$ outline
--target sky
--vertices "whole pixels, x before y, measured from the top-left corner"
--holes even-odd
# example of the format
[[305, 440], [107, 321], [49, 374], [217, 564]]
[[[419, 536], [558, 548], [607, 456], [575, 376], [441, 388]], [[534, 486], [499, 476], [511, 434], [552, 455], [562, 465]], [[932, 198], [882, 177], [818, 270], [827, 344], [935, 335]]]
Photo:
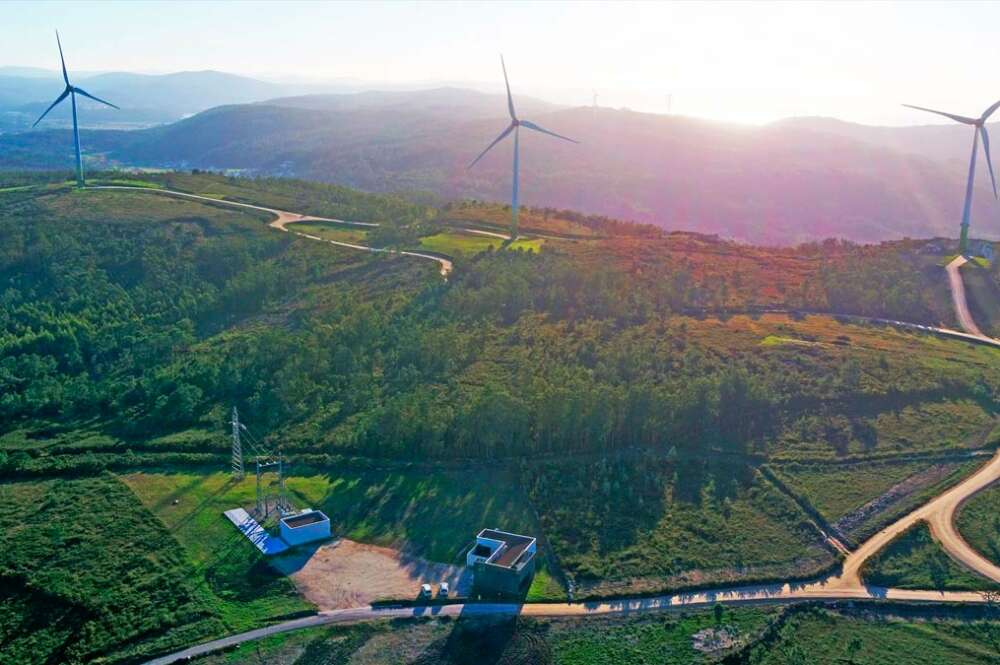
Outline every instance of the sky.
[[739, 123], [764, 123], [794, 115], [825, 115], [863, 123], [900, 125], [938, 122], [938, 118], [900, 107], [903, 102], [975, 116], [1000, 97], [1000, 2], [681, 3], [525, 2], [85, 2], [70, 2], [0, 2], [0, 66], [59, 67], [53, 29], [60, 29], [69, 67], [78, 71], [134, 71], [151, 73], [211, 69], [274, 79], [361, 79], [376, 88], [389, 84], [428, 85], [448, 82], [502, 91], [498, 53], [504, 53], [514, 92], [574, 105], [590, 105], [596, 90], [600, 106], [681, 114]]

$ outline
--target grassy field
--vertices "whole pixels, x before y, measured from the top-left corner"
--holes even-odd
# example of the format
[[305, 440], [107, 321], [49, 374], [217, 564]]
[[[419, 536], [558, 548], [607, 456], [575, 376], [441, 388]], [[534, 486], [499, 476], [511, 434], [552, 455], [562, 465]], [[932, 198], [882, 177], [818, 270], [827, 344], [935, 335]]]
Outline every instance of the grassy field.
[[530, 533], [534, 530], [530, 513], [521, 496], [502, 472], [401, 471], [397, 472], [343, 472], [336, 475], [319, 475], [290, 478], [287, 485], [296, 503], [320, 508], [330, 516], [333, 529], [339, 534], [358, 541], [401, 548], [433, 561], [456, 563], [482, 527], [497, 527], [518, 533]]
[[[520, 533], [534, 533], [533, 521], [523, 500], [502, 473], [440, 472], [363, 472], [289, 477], [285, 483], [295, 506], [320, 508], [330, 517], [333, 534], [362, 542], [394, 547], [414, 555], [445, 563], [461, 563], [464, 550], [482, 527], [497, 527]], [[221, 513], [229, 508], [254, 505], [255, 480], [249, 477], [238, 484], [226, 474], [142, 473], [126, 476], [126, 482], [153, 512], [174, 529], [175, 536], [184, 544], [197, 566], [206, 568], [206, 579], [223, 580], [222, 570], [215, 567], [220, 559], [227, 561], [226, 577], [240, 580], [261, 569], [259, 558]], [[288, 599], [289, 585], [283, 578], [270, 579], [259, 599], [243, 599], [250, 611], [265, 615], [302, 609], [301, 603]], [[532, 586], [532, 599], [562, 599], [566, 595], [543, 567]]]
[[[228, 653], [207, 656], [195, 661], [199, 665], [309, 665], [323, 663], [350, 663], [354, 665], [478, 665], [485, 663], [511, 665], [594, 665], [617, 662], [626, 665], [682, 665], [716, 662], [719, 656], [752, 642], [779, 611], [770, 609], [722, 609], [718, 620], [713, 611], [631, 617], [535, 620], [431, 619], [310, 630], [294, 634], [272, 637], [257, 643], [244, 645]], [[694, 636], [702, 631], [725, 633], [732, 644], [727, 648], [708, 652], [695, 649]]]
[[290, 581], [272, 569], [248, 540], [238, 532], [222, 513], [233, 507], [252, 505], [255, 497], [255, 482], [249, 478], [240, 483], [232, 482], [226, 474], [166, 474], [134, 473], [122, 478], [148, 509], [166, 525], [183, 548], [185, 556], [192, 566], [192, 579], [214, 597], [217, 610], [231, 630], [246, 630], [268, 619], [311, 610], [311, 606], [300, 598]]
[[[505, 241], [496, 237], [469, 233], [449, 232], [443, 232], [434, 235], [422, 237], [420, 241], [420, 248], [441, 253], [450, 256], [473, 255], [491, 249], [499, 249]], [[545, 240], [539, 239], [519, 238], [506, 247], [512, 250], [520, 250], [538, 252]]]
[[970, 474], [983, 462], [983, 460], [937, 461], [871, 461], [843, 464], [802, 464], [772, 465], [771, 469], [787, 488], [818, 511], [828, 523], [835, 525], [841, 532], [858, 542]]
[[7, 663], [116, 663], [171, 649], [219, 635], [229, 629], [212, 594], [197, 579], [196, 571], [171, 533], [142, 506], [124, 484], [107, 476], [80, 480], [0, 484], [0, 661]]
[[351, 243], [363, 244], [367, 236], [367, 231], [360, 227], [328, 222], [296, 222], [286, 225], [286, 228], [291, 231], [313, 235], [328, 240]]
[[1000, 486], [992, 486], [970, 498], [962, 507], [956, 518], [956, 526], [964, 539], [978, 552], [994, 563], [1000, 566]]
[[928, 452], [978, 448], [997, 443], [997, 438], [990, 435], [998, 421], [993, 409], [971, 399], [922, 399], [918, 397], [905, 403], [878, 405], [858, 405], [832, 417], [824, 417], [818, 413], [806, 414], [788, 424], [774, 444], [774, 457], [792, 459], [798, 457], [850, 456], [869, 457], [915, 452]]
[[[491, 230], [505, 233], [509, 231], [511, 222], [511, 214], [509, 206], [466, 202], [460, 202], [449, 207], [444, 214], [446, 221], [457, 226], [464, 225], [474, 225], [487, 227]], [[519, 229], [524, 232], [546, 233], [579, 237], [590, 237], [602, 235], [601, 233], [583, 224], [555, 214], [546, 214], [541, 211], [522, 207], [519, 211]]]
[[903, 663], [910, 665], [985, 665], [997, 662], [1000, 626], [996, 621], [965, 622], [951, 619], [908, 619], [879, 615], [848, 615], [834, 611], [812, 609], [790, 615], [773, 639], [750, 650], [743, 661], [757, 665], [896, 665]]
[[865, 562], [862, 575], [866, 583], [880, 586], [910, 589], [961, 590], [980, 590], [999, 589], [998, 585], [968, 571], [952, 560], [933, 539], [926, 523], [920, 522], [901, 534], [884, 549]]
[[834, 561], [797, 505], [754, 471], [737, 467], [700, 468], [694, 465], [674, 465], [657, 459], [583, 465], [570, 463], [541, 465], [534, 473], [530, 495], [540, 514], [543, 528], [563, 568], [574, 577], [583, 593], [605, 594], [673, 588], [759, 576], [808, 574]]

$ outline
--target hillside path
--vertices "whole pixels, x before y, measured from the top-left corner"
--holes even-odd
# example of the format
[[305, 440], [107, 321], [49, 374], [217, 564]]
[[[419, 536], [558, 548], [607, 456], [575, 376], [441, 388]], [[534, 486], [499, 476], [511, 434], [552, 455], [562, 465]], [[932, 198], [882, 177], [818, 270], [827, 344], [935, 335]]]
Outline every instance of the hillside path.
[[229, 207], [255, 210], [271, 214], [276, 217], [268, 224], [271, 228], [291, 233], [308, 239], [348, 248], [375, 253], [387, 253], [414, 257], [437, 262], [440, 267], [440, 274], [446, 278], [453, 271], [453, 262], [445, 257], [404, 250], [396, 250], [385, 248], [377, 248], [351, 243], [326, 239], [286, 228], [287, 224], [298, 222], [327, 222], [369, 228], [378, 227], [376, 223], [351, 221], [307, 215], [249, 204], [219, 199], [172, 190], [113, 185], [89, 186], [86, 189], [101, 190], [121, 190], [156, 193], [169, 196], [194, 200]]
[[964, 255], [959, 254], [956, 258], [949, 263], [946, 268], [955, 312], [958, 321], [963, 330], [970, 334], [988, 339], [977, 326], [969, 310], [963, 282], [960, 271], [961, 267], [969, 261]]

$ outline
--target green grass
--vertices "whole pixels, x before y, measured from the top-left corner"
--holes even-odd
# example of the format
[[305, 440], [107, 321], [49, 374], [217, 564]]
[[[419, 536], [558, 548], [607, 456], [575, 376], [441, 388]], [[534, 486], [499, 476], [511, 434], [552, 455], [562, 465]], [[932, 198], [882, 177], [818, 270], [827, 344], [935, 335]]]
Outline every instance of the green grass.
[[458, 563], [464, 550], [483, 527], [495, 527], [518, 533], [534, 533], [533, 520], [521, 494], [502, 471], [458, 471], [428, 470], [423, 471], [371, 472], [349, 472], [289, 478], [287, 485], [297, 504], [319, 507], [327, 514], [336, 533], [358, 541], [407, 549], [430, 560], [448, 563]]
[[794, 344], [809, 346], [817, 345], [815, 342], [773, 335], [768, 335], [761, 340], [760, 345], [765, 347], [789, 345]]
[[236, 665], [266, 663], [273, 665], [318, 665], [322, 663], [350, 663], [354, 665], [472, 665], [492, 663], [515, 665], [595, 665], [609, 663], [628, 665], [684, 665], [716, 662], [721, 653], [703, 654], [693, 647], [693, 635], [704, 630], [725, 630], [734, 636], [735, 648], [750, 644], [779, 612], [773, 609], [745, 608], [741, 609], [723, 608], [719, 622], [712, 611], [644, 615], [632, 617], [589, 617], [581, 619], [426, 619], [375, 623], [362, 626], [316, 628], [289, 635], [274, 636], [227, 652], [195, 659], [197, 665]]
[[111, 663], [172, 649], [216, 636], [228, 630], [210, 595], [196, 580], [195, 569], [169, 531], [139, 503], [127, 487], [115, 479], [108, 476], [77, 480], [0, 484], [0, 663]]
[[535, 238], [535, 239], [520, 237], [508, 245], [508, 249], [513, 250], [520, 250], [534, 252], [539, 252], [545, 241], [545, 238]]
[[[333, 534], [358, 541], [401, 548], [434, 561], [455, 563], [481, 528], [493, 526], [524, 533], [532, 533], [531, 516], [517, 491], [504, 480], [504, 473], [464, 472], [345, 472], [335, 475], [290, 476], [285, 483], [295, 506], [320, 508], [330, 517]], [[220, 551], [243, 539], [221, 512], [234, 507], [254, 505], [255, 480], [250, 477], [239, 483], [230, 480], [228, 474], [160, 473], [137, 473], [124, 478], [146, 505], [169, 525], [176, 525], [175, 535], [189, 550], [192, 561], [206, 567], [220, 556]], [[262, 597], [265, 607], [283, 597]], [[283, 612], [302, 608], [294, 603]], [[285, 586], [274, 582], [275, 592]]]
[[567, 592], [554, 576], [550, 573], [542, 556], [537, 556], [536, 561], [536, 572], [526, 596], [526, 602], [562, 602], [567, 600]]
[[813, 609], [793, 614], [781, 627], [773, 641], [755, 646], [749, 653], [746, 661], [755, 665], [914, 665], [985, 665], [997, 662], [1000, 626], [997, 622], [932, 619], [907, 620], [874, 614], [869, 616], [854, 616], [826, 610]]
[[[969, 265], [981, 267], [987, 269], [991, 266], [989, 260], [984, 257], [978, 256], [969, 258], [969, 262], [964, 265]], [[949, 264], [959, 255], [957, 254], [948, 254], [938, 261], [938, 266], [945, 267]]]
[[[455, 232], [444, 232], [433, 235], [422, 237], [420, 241], [420, 248], [451, 256], [472, 255], [491, 249], [500, 249], [504, 241], [500, 238], [478, 234]], [[534, 252], [539, 252], [545, 239], [519, 238], [506, 247], [511, 250], [520, 250]]]
[[[814, 508], [831, 524], [835, 524], [858, 542], [895, 519], [972, 473], [983, 461], [977, 460], [942, 462], [924, 461], [868, 461], [846, 464], [800, 464], [772, 465], [771, 469], [790, 490]], [[871, 501], [884, 496], [884, 503], [868, 514], [854, 514]]]
[[1000, 565], [1000, 486], [994, 485], [973, 496], [962, 507], [956, 518], [956, 526], [964, 539], [977, 551], [995, 564]]
[[329, 222], [296, 222], [285, 226], [291, 231], [313, 235], [328, 240], [351, 243], [363, 243], [367, 236], [367, 231], [359, 227]]
[[989, 434], [997, 424], [996, 415], [977, 401], [970, 399], [939, 399], [929, 400], [917, 398], [903, 403], [868, 404], [860, 403], [838, 409], [839, 414], [806, 413], [790, 423], [771, 446], [776, 457], [791, 459], [798, 457], [873, 457], [906, 453], [944, 451], [985, 447], [997, 442]]
[[719, 654], [706, 655], [694, 649], [692, 636], [702, 630], [725, 630], [734, 636], [737, 646], [753, 640], [763, 629], [776, 612], [772, 609], [743, 608], [739, 609], [725, 608], [718, 623], [712, 611], [699, 611], [689, 614], [650, 615], [632, 619], [593, 619], [589, 621], [553, 622], [549, 633], [554, 665], [598, 665], [606, 663], [623, 663], [639, 665], [679, 665], [691, 663], [715, 662]]
[[476, 234], [444, 232], [433, 235], [422, 237], [420, 241], [420, 248], [452, 256], [459, 255], [473, 255], [491, 249], [498, 249], [504, 241], [499, 238]]
[[598, 464], [550, 463], [532, 471], [531, 497], [538, 511], [545, 534], [564, 570], [575, 578], [582, 595], [653, 591], [758, 577], [808, 575], [834, 561], [800, 508], [755, 471], [737, 466], [706, 467], [684, 464], [675, 465], [653, 458]]
[[908, 589], [967, 590], [987, 590], [1000, 588], [994, 583], [969, 572], [951, 559], [932, 538], [929, 528], [925, 522], [919, 522], [896, 538], [881, 551], [866, 561], [861, 572], [866, 583], [879, 586]]
[[[229, 650], [195, 658], [191, 662], [201, 665], [311, 665], [327, 665], [335, 663], [347, 663], [350, 658], [370, 641], [385, 641], [392, 627], [388, 622], [309, 629], [273, 635], [253, 642], [243, 644]], [[406, 634], [417, 632], [401, 625], [399, 632]]]
[[181, 544], [195, 574], [193, 581], [213, 596], [216, 609], [232, 631], [249, 629], [269, 619], [313, 609], [299, 597], [291, 582], [271, 567], [256, 549], [223, 515], [223, 511], [234, 507], [253, 505], [255, 494], [255, 481], [249, 477], [240, 483], [231, 482], [227, 474], [184, 474], [134, 473], [122, 478], [150, 511], [162, 520]]
[[804, 498], [829, 521], [834, 522], [857, 509], [872, 499], [878, 497], [898, 483], [927, 468], [927, 462], [911, 462], [874, 464], [869, 461], [855, 464], [835, 465], [804, 465], [792, 464], [775, 468], [776, 472], [791, 490]]
[[145, 180], [133, 178], [102, 178], [87, 182], [92, 186], [126, 186], [153, 189], [164, 189], [161, 184]]

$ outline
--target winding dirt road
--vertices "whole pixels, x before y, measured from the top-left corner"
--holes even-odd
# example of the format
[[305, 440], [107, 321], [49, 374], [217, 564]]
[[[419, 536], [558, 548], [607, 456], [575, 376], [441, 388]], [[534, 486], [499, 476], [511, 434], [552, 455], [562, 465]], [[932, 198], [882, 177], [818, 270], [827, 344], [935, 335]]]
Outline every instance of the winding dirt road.
[[409, 251], [378, 248], [321, 238], [316, 236], [287, 229], [286, 224], [298, 222], [327, 222], [369, 228], [378, 227], [377, 223], [358, 222], [304, 215], [250, 204], [235, 202], [171, 190], [124, 186], [108, 186], [88, 186], [87, 189], [100, 190], [122, 190], [153, 193], [229, 207], [260, 211], [274, 215], [275, 219], [270, 222], [269, 226], [278, 230], [291, 233], [308, 239], [348, 248], [375, 253], [387, 253], [415, 257], [436, 262], [440, 267], [440, 274], [446, 278], [453, 271], [453, 262], [444, 257]]
[[[329, 611], [208, 642], [149, 661], [150, 665], [165, 665], [275, 634], [324, 625], [354, 623], [381, 619], [429, 616], [485, 616], [522, 615], [546, 617], [626, 614], [682, 607], [704, 607], [720, 602], [739, 604], [817, 600], [859, 600], [882, 599], [922, 602], [983, 603], [988, 601], [982, 593], [892, 589], [865, 585], [859, 574], [865, 561], [882, 549], [895, 537], [922, 519], [928, 521], [933, 535], [952, 558], [988, 579], [1000, 582], [1000, 569], [971, 548], [954, 528], [954, 515], [965, 500], [1000, 479], [1000, 454], [999, 450], [990, 461], [965, 480], [881, 531], [846, 555], [840, 572], [813, 582], [748, 585], [638, 599], [624, 598], [588, 603], [544, 603], [522, 604], [478, 603], [412, 607], [378, 607], [368, 606]], [[373, 252], [391, 251], [324, 239], [287, 229], [286, 224], [305, 221], [326, 221], [363, 226], [371, 224], [300, 215], [295, 213], [168, 190], [141, 189], [132, 187], [106, 186], [92, 189], [122, 189], [151, 192], [227, 206], [261, 211], [273, 214], [272, 228], [340, 246]], [[947, 270], [958, 319], [965, 333], [898, 321], [869, 319], [999, 346], [1000, 342], [982, 334], [969, 313], [959, 269], [966, 259], [960, 257], [948, 265]], [[402, 251], [397, 253], [437, 261], [441, 266], [441, 274], [445, 276], [453, 269], [451, 262], [440, 257], [413, 252]]]

